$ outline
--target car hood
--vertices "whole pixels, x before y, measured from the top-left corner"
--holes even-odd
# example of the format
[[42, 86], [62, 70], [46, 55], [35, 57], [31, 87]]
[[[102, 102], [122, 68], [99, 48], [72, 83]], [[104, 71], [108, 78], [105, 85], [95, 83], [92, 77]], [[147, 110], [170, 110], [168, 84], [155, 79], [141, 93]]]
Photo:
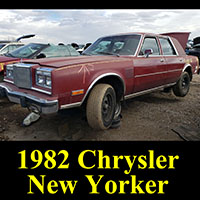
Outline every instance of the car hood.
[[78, 56], [76, 57], [68, 57], [50, 58], [38, 59], [34, 60], [24, 61], [26, 63], [39, 64], [37, 65], [44, 66], [53, 67], [57, 68], [70, 66], [73, 65], [78, 65], [90, 63], [93, 63], [98, 62], [96, 63], [110, 61], [118, 59], [124, 60], [125, 58], [114, 56]]
[[4, 63], [9, 62], [20, 60], [19, 58], [15, 58], [3, 56], [0, 56], [0, 63]]

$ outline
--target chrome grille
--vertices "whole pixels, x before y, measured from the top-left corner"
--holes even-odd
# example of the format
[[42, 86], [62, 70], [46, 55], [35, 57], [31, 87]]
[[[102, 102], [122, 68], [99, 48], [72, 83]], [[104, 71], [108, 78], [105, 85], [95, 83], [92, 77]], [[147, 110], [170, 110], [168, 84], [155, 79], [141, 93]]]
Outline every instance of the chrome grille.
[[30, 89], [32, 85], [32, 75], [31, 68], [32, 64], [31, 64], [18, 63], [13, 65], [13, 72], [14, 84], [18, 87], [23, 88]]

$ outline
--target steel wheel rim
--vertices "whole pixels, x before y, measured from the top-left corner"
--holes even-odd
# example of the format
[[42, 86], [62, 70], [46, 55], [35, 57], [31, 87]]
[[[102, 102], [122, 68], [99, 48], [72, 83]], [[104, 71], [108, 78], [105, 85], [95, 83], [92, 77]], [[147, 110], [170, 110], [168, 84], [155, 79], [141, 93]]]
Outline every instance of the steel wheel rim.
[[187, 76], [183, 77], [182, 84], [182, 88], [185, 89], [188, 87], [189, 81], [187, 77], [185, 77]]
[[111, 95], [109, 94], [107, 94], [104, 98], [102, 104], [102, 113], [103, 121], [105, 122], [109, 122], [112, 117], [113, 113], [113, 99]]

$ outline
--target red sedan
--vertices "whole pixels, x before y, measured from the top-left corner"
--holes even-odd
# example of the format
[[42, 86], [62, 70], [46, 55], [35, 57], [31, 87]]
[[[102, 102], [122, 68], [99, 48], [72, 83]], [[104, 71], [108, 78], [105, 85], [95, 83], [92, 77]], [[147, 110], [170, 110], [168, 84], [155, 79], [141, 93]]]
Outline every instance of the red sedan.
[[18, 103], [23, 107], [27, 107], [34, 112], [40, 114], [54, 113], [61, 109], [64, 109], [81, 106], [85, 108], [87, 120], [90, 126], [95, 129], [108, 129], [116, 120], [121, 110], [120, 102], [126, 99], [164, 88], [172, 89], [176, 96], [183, 97], [188, 93], [193, 75], [199, 70], [199, 65], [197, 57], [186, 55], [184, 50], [178, 41], [174, 38], [167, 35], [162, 35], [146, 33], [128, 33], [108, 36], [99, 39], [83, 52], [83, 56], [63, 58], [54, 58], [31, 60], [20, 63], [6, 65], [5, 72], [4, 82], [0, 84], [0, 90], [1, 96], [7, 96], [10, 101]]

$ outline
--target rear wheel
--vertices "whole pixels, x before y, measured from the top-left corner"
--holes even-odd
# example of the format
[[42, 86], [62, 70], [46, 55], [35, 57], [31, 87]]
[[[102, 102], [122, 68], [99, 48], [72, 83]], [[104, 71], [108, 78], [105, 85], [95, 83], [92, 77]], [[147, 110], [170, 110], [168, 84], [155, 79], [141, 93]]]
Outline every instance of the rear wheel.
[[176, 96], [182, 97], [186, 96], [189, 91], [190, 85], [190, 77], [188, 73], [187, 72], [183, 72], [180, 78], [176, 84], [176, 85], [173, 86], [173, 91]]
[[93, 128], [97, 130], [103, 130], [108, 129], [111, 125], [112, 124], [115, 113], [116, 101], [116, 95], [114, 90], [112, 86], [108, 84], [97, 84], [92, 90], [90, 94], [87, 102], [86, 111], [87, 121], [88, 119], [88, 124]]

